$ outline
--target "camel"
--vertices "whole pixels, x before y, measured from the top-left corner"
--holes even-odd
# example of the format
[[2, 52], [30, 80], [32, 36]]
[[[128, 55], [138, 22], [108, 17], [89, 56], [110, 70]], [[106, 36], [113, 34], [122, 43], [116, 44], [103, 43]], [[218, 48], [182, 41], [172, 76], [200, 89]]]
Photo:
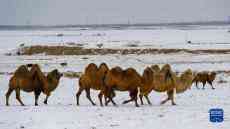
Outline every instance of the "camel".
[[[107, 65], [105, 63], [101, 63], [99, 67], [99, 69], [96, 64], [92, 63], [90, 63], [85, 69], [85, 71], [81, 76], [79, 79], [79, 89], [77, 93], [76, 92], [77, 105], [79, 105], [79, 99], [82, 92], [84, 89], [86, 92], [86, 96], [88, 99], [92, 104], [92, 105], [96, 105], [92, 100], [90, 94], [90, 89], [96, 90], [100, 90], [98, 97], [100, 101], [100, 105], [103, 106], [102, 100], [103, 94], [104, 85], [103, 80], [105, 76], [109, 69]], [[115, 96], [115, 94], [112, 95]]]
[[[129, 102], [134, 101], [136, 107], [140, 107], [139, 106], [137, 102], [138, 87], [141, 86], [141, 77], [136, 70], [132, 68], [128, 68], [124, 70], [121, 70], [123, 69], [119, 67], [115, 67], [108, 71], [108, 72], [105, 77], [104, 81], [106, 89], [105, 87], [105, 90], [107, 91], [104, 92], [107, 99], [108, 96], [109, 100], [114, 104], [112, 105], [116, 105], [116, 104], [111, 96], [111, 91], [115, 90], [122, 91], [128, 91], [131, 98], [132, 99], [126, 100], [122, 103], [124, 104], [129, 103]], [[108, 103], [108, 101], [106, 101], [106, 106]]]
[[205, 88], [206, 82], [210, 84], [208, 85], [210, 85], [212, 89], [216, 89], [212, 86], [214, 85], [212, 84], [216, 77], [216, 73], [214, 72], [209, 72], [205, 71], [203, 72], [198, 72], [195, 77], [193, 81], [194, 82], [195, 82], [197, 90], [198, 88], [199, 90], [198, 84], [200, 81], [203, 85], [203, 90]]
[[[16, 94], [16, 98], [23, 107], [24, 105], [24, 104], [21, 99], [20, 94], [20, 90], [22, 90], [26, 92], [34, 92], [35, 98], [35, 106], [39, 105], [38, 104], [38, 99], [40, 95], [40, 94], [42, 91], [45, 95], [46, 93], [46, 98], [44, 102], [47, 103], [47, 100], [50, 95], [51, 91], [50, 88], [54, 86], [55, 86], [55, 88], [57, 83], [53, 84], [53, 80], [55, 80], [55, 78], [54, 78], [49, 75], [49, 77], [48, 82], [46, 76], [41, 72], [40, 67], [36, 64], [29, 65], [21, 65], [14, 73], [9, 82], [9, 86], [8, 90], [6, 94], [6, 105], [9, 106], [9, 98], [12, 92], [15, 90]], [[56, 72], [56, 78], [57, 76], [58, 80], [60, 79], [59, 76], [63, 75], [61, 74], [56, 70], [48, 74], [52, 74], [53, 76]], [[31, 70], [28, 70], [28, 67], [32, 67]], [[52, 81], [51, 82], [51, 77], [52, 79]]]
[[143, 101], [142, 99], [144, 95], [149, 105], [151, 105], [151, 103], [148, 97], [148, 94], [153, 90], [159, 92], [167, 92], [168, 97], [160, 103], [162, 104], [166, 103], [169, 99], [170, 101], [171, 99], [172, 105], [176, 105], [175, 101], [174, 103], [174, 91], [176, 91], [176, 93], [182, 93], [191, 87], [192, 83], [193, 77], [192, 71], [190, 69], [186, 70], [179, 78], [173, 71], [172, 73], [171, 68], [169, 64], [167, 64], [162, 67], [162, 68], [159, 73], [158, 69], [153, 70], [152, 67], [147, 67], [144, 71], [142, 77], [142, 82], [143, 84], [141, 88], [140, 86], [140, 92], [139, 97], [141, 101], [142, 106], [143, 105]]
[[[21, 101], [20, 94], [20, 90], [22, 90], [26, 92], [31, 92], [33, 91], [35, 95], [35, 105], [37, 105], [38, 96], [39, 96], [38, 94], [42, 89], [44, 93], [49, 96], [50, 94], [48, 90], [48, 86], [46, 82], [45, 84], [45, 77], [37, 64], [35, 64], [30, 67], [32, 67], [30, 71], [29, 71], [27, 66], [25, 65], [21, 65], [14, 73], [9, 82], [9, 86], [8, 90], [6, 94], [6, 103], [7, 107], [9, 105], [8, 101], [9, 101], [10, 94], [15, 90], [16, 94], [16, 98], [23, 107], [24, 105], [25, 104]], [[41, 84], [44, 83], [44, 85]]]
[[[172, 94], [173, 96], [173, 91], [175, 83], [175, 76], [171, 69], [171, 66], [168, 64], [167, 64], [163, 66], [161, 70], [157, 69], [160, 68], [156, 65], [155, 64], [155, 69], [152, 67], [147, 67], [144, 71], [142, 77], [142, 87], [140, 87], [140, 92], [139, 97], [141, 101], [141, 104], [143, 104], [143, 100], [142, 99], [144, 95], [146, 99], [149, 105], [150, 104], [151, 106], [151, 103], [148, 97], [148, 94], [153, 90], [159, 92], [167, 92], [168, 95], [172, 101], [172, 105], [176, 105], [175, 104]], [[163, 105], [163, 100], [162, 103]]]

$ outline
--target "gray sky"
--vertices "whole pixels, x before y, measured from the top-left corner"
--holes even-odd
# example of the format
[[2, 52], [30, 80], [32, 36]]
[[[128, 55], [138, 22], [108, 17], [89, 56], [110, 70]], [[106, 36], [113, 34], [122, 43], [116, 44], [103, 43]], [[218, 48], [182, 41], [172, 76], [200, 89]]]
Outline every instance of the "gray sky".
[[230, 16], [230, 0], [0, 0], [0, 25], [23, 25], [27, 24], [32, 25], [47, 25], [70, 24], [95, 24], [118, 23], [128, 23], [129, 20], [131, 24], [132, 23], [148, 23], [171, 22], [201, 21], [214, 20], [227, 20], [227, 17]]

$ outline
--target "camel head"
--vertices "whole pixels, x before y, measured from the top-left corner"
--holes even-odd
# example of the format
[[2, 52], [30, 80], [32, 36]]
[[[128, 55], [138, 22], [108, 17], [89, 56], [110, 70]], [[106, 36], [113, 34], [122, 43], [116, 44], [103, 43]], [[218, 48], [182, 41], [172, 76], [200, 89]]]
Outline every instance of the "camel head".
[[216, 76], [216, 72], [211, 72], [210, 75], [214, 77]]
[[52, 70], [47, 76], [48, 79], [54, 78], [52, 79], [60, 80], [60, 78], [64, 75], [61, 73], [56, 69]]

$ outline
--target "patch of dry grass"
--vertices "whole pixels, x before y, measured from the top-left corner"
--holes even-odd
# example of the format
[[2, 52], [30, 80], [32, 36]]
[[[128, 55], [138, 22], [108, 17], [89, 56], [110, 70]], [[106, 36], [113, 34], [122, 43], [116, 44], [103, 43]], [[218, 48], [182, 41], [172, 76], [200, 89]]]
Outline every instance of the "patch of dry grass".
[[29, 46], [21, 48], [19, 49], [21, 50], [20, 53], [22, 55], [30, 55], [39, 54], [43, 53], [47, 55], [96, 55], [115, 54], [124, 54], [122, 55], [131, 54], [166, 54], [183, 52], [197, 54], [203, 53], [218, 54], [223, 54], [230, 53], [230, 49], [207, 49], [199, 50], [179, 49], [167, 49], [147, 48], [134, 48], [130, 49], [126, 48], [122, 49], [102, 48], [85, 48], [78, 46], [45, 46], [37, 45], [35, 46]]

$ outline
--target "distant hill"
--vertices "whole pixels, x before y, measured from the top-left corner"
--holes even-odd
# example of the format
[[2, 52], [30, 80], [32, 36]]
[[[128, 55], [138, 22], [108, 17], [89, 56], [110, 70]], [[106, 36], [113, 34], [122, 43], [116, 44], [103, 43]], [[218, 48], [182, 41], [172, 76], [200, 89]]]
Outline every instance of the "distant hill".
[[222, 21], [210, 21], [202, 22], [199, 21], [195, 22], [182, 22], [164, 23], [145, 23], [127, 24], [95, 24], [79, 25], [81, 24], [75, 25], [0, 25], [0, 30], [20, 30], [37, 29], [53, 29], [70, 28], [123, 28], [133, 26], [133, 27], [137, 27], [156, 26], [181, 26], [198, 25], [203, 25], [201, 26], [210, 25], [230, 25], [230, 22]]

